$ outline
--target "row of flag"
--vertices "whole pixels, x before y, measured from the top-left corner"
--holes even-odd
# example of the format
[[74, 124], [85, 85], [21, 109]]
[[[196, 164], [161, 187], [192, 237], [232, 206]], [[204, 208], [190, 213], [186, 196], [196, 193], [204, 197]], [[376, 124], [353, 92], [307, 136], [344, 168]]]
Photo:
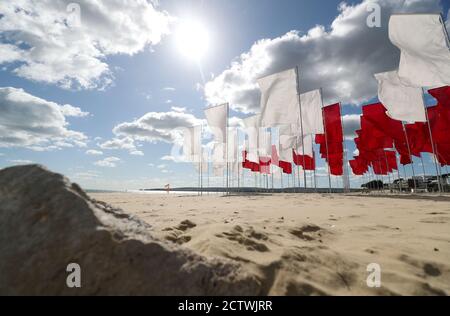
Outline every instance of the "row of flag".
[[[375, 174], [386, 175], [398, 169], [397, 152], [403, 165], [412, 163], [412, 156], [420, 156], [422, 152], [432, 153], [440, 164], [447, 165], [450, 160], [450, 48], [448, 36], [441, 16], [436, 14], [403, 14], [391, 16], [389, 23], [389, 39], [401, 52], [398, 70], [377, 74], [379, 103], [362, 106], [361, 127], [356, 133], [355, 144], [359, 152], [348, 163], [355, 175], [364, 175], [371, 166]], [[239, 174], [240, 168], [269, 175], [275, 166], [287, 174], [292, 174], [294, 164], [306, 171], [316, 169], [316, 159], [314, 143], [318, 144], [320, 155], [327, 163], [330, 175], [339, 176], [345, 175], [345, 144], [340, 103], [324, 106], [321, 89], [300, 93], [299, 67], [258, 79], [261, 95], [260, 113], [243, 119], [243, 131], [246, 135], [244, 147], [240, 147], [237, 129], [228, 127], [229, 105], [225, 104], [206, 109], [205, 114], [209, 129], [214, 137], [212, 160], [215, 175], [234, 173]], [[201, 142], [202, 126], [196, 126], [185, 132], [184, 153], [192, 161], [198, 163], [200, 173], [208, 159], [204, 157]], [[427, 90], [439, 102], [436, 106], [426, 108], [423, 87], [441, 87]]]

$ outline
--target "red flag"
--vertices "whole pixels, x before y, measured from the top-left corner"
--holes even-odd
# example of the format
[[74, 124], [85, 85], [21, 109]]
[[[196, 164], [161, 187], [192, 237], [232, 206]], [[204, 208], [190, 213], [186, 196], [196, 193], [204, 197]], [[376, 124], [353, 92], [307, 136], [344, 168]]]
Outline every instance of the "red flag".
[[341, 117], [340, 104], [338, 103], [323, 108], [323, 112], [326, 135], [316, 135], [316, 143], [320, 145], [320, 149], [321, 157], [327, 160], [330, 167], [331, 174], [338, 176], [343, 175], [343, 134]]
[[292, 164], [288, 162], [282, 161], [279, 162], [279, 167], [282, 168], [283, 172], [283, 173], [288, 174], [292, 174]]

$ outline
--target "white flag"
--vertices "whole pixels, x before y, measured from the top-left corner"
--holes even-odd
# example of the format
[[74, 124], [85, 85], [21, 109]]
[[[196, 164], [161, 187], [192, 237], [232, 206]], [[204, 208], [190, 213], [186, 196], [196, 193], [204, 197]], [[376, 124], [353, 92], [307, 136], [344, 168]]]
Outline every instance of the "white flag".
[[309, 135], [324, 134], [323, 115], [322, 104], [323, 106], [321, 91], [319, 90], [314, 90], [300, 95], [301, 101], [301, 107], [303, 130], [303, 135]]
[[[209, 172], [209, 165], [208, 154], [204, 149], [203, 151], [203, 156], [201, 159], [201, 163], [199, 160], [199, 162], [194, 164], [195, 168], [195, 169], [197, 172], [201, 172], [205, 174]], [[202, 168], [200, 169], [200, 164]]]
[[297, 84], [297, 74], [295, 69], [292, 69], [259, 79], [258, 81], [261, 91], [261, 127], [274, 127], [278, 125], [299, 124], [300, 112]]
[[284, 125], [279, 127], [279, 160], [292, 163], [293, 161], [293, 150], [297, 145], [297, 135], [293, 130], [291, 125]]
[[222, 176], [223, 176], [225, 165], [224, 144], [222, 143], [215, 143], [213, 148], [212, 159], [213, 171], [213, 175], [217, 177]]
[[202, 126], [196, 126], [194, 127], [184, 129], [184, 135], [183, 152], [186, 160], [193, 162], [200, 162], [201, 144], [201, 138]]
[[259, 146], [258, 137], [259, 132], [260, 114], [243, 119], [243, 123], [245, 127], [245, 132], [247, 135], [247, 160], [255, 163], [259, 163], [259, 159], [258, 150]]
[[402, 121], [413, 122], [426, 122], [426, 117], [423, 99], [423, 94], [421, 88], [407, 86], [403, 85], [399, 78], [397, 71], [393, 71], [389, 72], [377, 74], [374, 76], [378, 81], [378, 95], [380, 102], [387, 108], [387, 113], [391, 118]]
[[259, 156], [262, 157], [271, 157], [272, 151], [272, 136], [271, 131], [266, 129], [267, 128], [260, 128], [259, 131], [259, 137], [258, 135], [259, 143]]
[[392, 15], [389, 22], [389, 35], [391, 42], [401, 50], [401, 55], [399, 69], [399, 76], [402, 82], [406, 85], [418, 87], [443, 86], [450, 84], [450, 52], [448, 39], [442, 19], [439, 14], [403, 14], [399, 15]]
[[221, 105], [209, 108], [204, 111], [208, 125], [212, 132], [214, 136], [214, 140], [219, 143], [224, 143], [225, 141], [227, 124], [228, 110], [228, 104]]
[[297, 155], [305, 155], [310, 157], [314, 157], [313, 152], [313, 140], [312, 135], [305, 135], [302, 140], [302, 138], [301, 137], [297, 137], [296, 152]]
[[235, 128], [230, 128], [228, 131], [228, 140], [227, 144], [228, 162], [234, 162], [237, 160], [238, 150], [238, 146], [239, 146], [238, 142], [238, 138], [237, 129]]

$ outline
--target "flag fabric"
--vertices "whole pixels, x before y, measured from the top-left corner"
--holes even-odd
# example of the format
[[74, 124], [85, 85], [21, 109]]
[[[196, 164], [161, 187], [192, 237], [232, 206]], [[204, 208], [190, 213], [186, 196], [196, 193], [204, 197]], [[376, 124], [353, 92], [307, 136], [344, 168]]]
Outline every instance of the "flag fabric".
[[271, 163], [272, 165], [279, 166], [279, 158], [277, 149], [276, 145], [272, 145]]
[[284, 161], [279, 161], [279, 166], [282, 170], [284, 174], [292, 174], [292, 164], [290, 162]]
[[321, 155], [328, 163], [332, 175], [339, 176], [343, 175], [343, 134], [341, 117], [340, 104], [338, 103], [323, 108], [323, 113], [325, 125], [324, 128], [326, 134], [320, 134], [316, 135], [316, 143], [320, 145], [320, 151]]
[[292, 125], [283, 125], [279, 127], [279, 159], [286, 162], [292, 163], [293, 161], [292, 149], [297, 147], [297, 135], [293, 130]]
[[227, 145], [227, 161], [230, 163], [236, 162], [238, 153], [238, 149], [239, 147], [237, 129], [235, 128], [229, 128], [228, 133], [226, 147]]
[[315, 158], [313, 150], [313, 144], [312, 135], [304, 135], [303, 140], [298, 142], [297, 150], [293, 150], [293, 162], [298, 166], [302, 166], [304, 170], [315, 170]]
[[208, 125], [214, 137], [215, 142], [221, 143], [225, 143], [226, 141], [227, 120], [228, 116], [228, 104], [221, 105], [209, 108], [204, 111]]
[[421, 88], [406, 86], [400, 81], [397, 71], [392, 71], [390, 72], [381, 73], [374, 75], [378, 82], [378, 97], [382, 104], [386, 107], [388, 115], [393, 119], [401, 121], [414, 122], [426, 122], [426, 117], [423, 97], [423, 93]]
[[270, 157], [272, 152], [272, 135], [271, 131], [265, 128], [260, 128], [258, 137], [259, 141], [258, 140], [259, 146], [259, 150], [258, 152], [261, 157]]
[[184, 133], [183, 152], [186, 160], [192, 162], [199, 162], [201, 153], [201, 140], [202, 126], [197, 126], [193, 127], [184, 129]]
[[248, 155], [246, 151], [243, 151], [243, 161], [242, 166], [244, 169], [248, 169], [252, 171], [253, 172], [260, 172], [260, 167], [259, 163], [257, 163], [250, 161], [247, 159]]
[[435, 149], [438, 160], [442, 165], [450, 165], [450, 137], [447, 135], [450, 135], [450, 86], [444, 86], [436, 89], [432, 89], [428, 91], [437, 101], [437, 106], [428, 108], [429, 112], [431, 130], [436, 147]]
[[247, 149], [246, 147], [247, 155], [247, 159], [252, 162], [259, 163], [259, 156], [258, 152], [259, 146], [259, 135], [260, 119], [260, 115], [255, 115], [244, 119], [243, 118], [244, 130], [247, 136]]
[[299, 124], [300, 110], [297, 83], [297, 73], [295, 69], [288, 70], [259, 79], [258, 82], [261, 92], [261, 111], [260, 122], [262, 127], [274, 127], [280, 125]]
[[323, 113], [322, 108], [323, 106], [321, 90], [314, 90], [300, 95], [301, 103], [301, 115], [303, 134], [304, 136], [309, 135], [322, 134], [324, 133], [323, 118]]
[[355, 157], [354, 158], [354, 159], [349, 161], [349, 163], [354, 175], [358, 175], [360, 176], [365, 174], [368, 170], [368, 165], [367, 161], [366, 161], [359, 156]]
[[445, 30], [445, 26], [439, 14], [399, 14], [397, 15], [392, 15], [389, 22], [389, 37], [392, 43], [400, 49], [401, 54], [398, 74], [401, 80], [405, 85], [417, 87], [437, 86], [450, 85], [450, 59], [449, 40]]

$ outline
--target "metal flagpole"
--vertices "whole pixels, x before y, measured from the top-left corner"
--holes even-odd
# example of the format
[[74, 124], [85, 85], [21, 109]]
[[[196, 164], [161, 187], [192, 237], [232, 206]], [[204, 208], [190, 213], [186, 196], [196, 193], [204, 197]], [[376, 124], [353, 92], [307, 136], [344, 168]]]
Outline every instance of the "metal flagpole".
[[200, 141], [200, 173], [201, 181], [200, 179], [201, 189], [201, 194], [199, 195], [203, 196], [203, 153], [202, 140], [203, 128], [203, 124], [201, 124]]
[[421, 153], [420, 156], [423, 172], [423, 179], [424, 183], [426, 179], [426, 174], [425, 167], [424, 163], [423, 156]]
[[434, 160], [436, 171], [438, 186], [439, 193], [442, 193], [441, 185], [440, 180], [438, 168], [438, 164], [437, 160], [436, 151], [435, 145], [432, 133], [431, 126], [429, 119], [429, 117], [425, 101], [425, 97], [422, 88], [422, 96], [425, 114], [429, 132], [430, 140], [431, 142], [434, 159]]
[[345, 173], [345, 177], [343, 177], [343, 182], [344, 192], [347, 192], [347, 183], [344, 183], [344, 179], [346, 176], [346, 181], [349, 181], [349, 172], [347, 164], [347, 153], [345, 140], [344, 125], [342, 117], [342, 106], [340, 101], [339, 103], [340, 115], [342, 132], [343, 134], [343, 152], [344, 150], [343, 157], [343, 173]]
[[402, 122], [403, 129], [404, 135], [405, 133], [405, 138], [407, 146], [408, 152], [411, 162], [411, 163], [413, 178], [414, 189], [415, 193], [417, 191], [417, 187], [415, 179], [415, 174], [414, 163], [410, 148], [408, 135], [407, 135], [404, 122]]
[[210, 195], [210, 167], [210, 153], [208, 152], [207, 171], [207, 181], [208, 191], [207, 195]]
[[311, 139], [311, 143], [313, 155], [314, 167], [313, 173], [314, 179], [314, 189], [317, 194], [317, 184], [316, 171], [315, 156], [316, 158], [315, 151], [313, 141], [313, 135], [310, 135]]
[[327, 131], [326, 126], [325, 116], [323, 100], [322, 95], [322, 88], [320, 88], [321, 93], [322, 111], [323, 120], [325, 139], [326, 152], [327, 158], [326, 156], [325, 162], [327, 163], [328, 169], [329, 190], [330, 195], [332, 191], [331, 175], [331, 171], [328, 160], [329, 160], [328, 141]]
[[389, 166], [386, 154], [386, 151], [384, 151], [385, 158], [387, 170], [388, 179], [389, 183], [389, 189], [391, 192], [392, 188], [392, 185], [390, 176], [389, 171]]
[[226, 137], [226, 186], [227, 190], [226, 195], [229, 195], [229, 170], [228, 151], [228, 137], [229, 139], [228, 131], [228, 127], [229, 121], [228, 123], [229, 117], [229, 105], [227, 102], [226, 107], [227, 105], [226, 118], [226, 127], [225, 131]]
[[301, 102], [300, 87], [299, 72], [299, 68], [297, 65], [295, 68], [297, 84], [297, 91], [299, 106], [300, 121], [301, 133], [302, 143], [303, 163], [304, 181], [304, 185], [305, 189], [307, 188], [307, 184], [306, 173], [304, 166], [305, 166], [305, 156], [304, 141], [303, 128], [302, 111]]
[[397, 152], [396, 154], [397, 170], [398, 179], [399, 189], [399, 193], [403, 192], [402, 191], [401, 187], [400, 174], [399, 170], [400, 168], [400, 164], [399, 162]]

